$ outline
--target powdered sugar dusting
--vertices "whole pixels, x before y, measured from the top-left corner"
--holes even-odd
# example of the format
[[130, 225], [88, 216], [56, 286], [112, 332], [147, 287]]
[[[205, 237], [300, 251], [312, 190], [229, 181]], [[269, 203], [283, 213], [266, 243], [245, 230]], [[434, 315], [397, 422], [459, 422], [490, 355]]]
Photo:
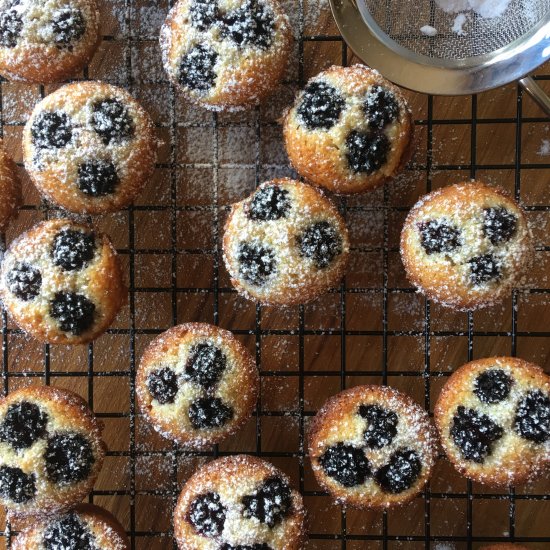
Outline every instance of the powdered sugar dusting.
[[543, 139], [537, 152], [538, 156], [549, 156], [550, 154], [550, 140], [546, 139]]
[[[224, 259], [235, 284], [240, 291], [262, 302], [286, 305], [307, 302], [319, 296], [338, 281], [346, 264], [349, 247], [348, 233], [343, 221], [330, 201], [312, 187], [293, 180], [277, 180], [263, 184], [257, 192], [234, 206], [225, 230], [224, 241]], [[278, 188], [285, 206], [281, 211], [259, 214], [260, 219], [255, 219], [253, 206], [258, 196], [269, 193], [272, 186]], [[271, 204], [270, 209], [277, 205]]]
[[249, 417], [256, 402], [258, 391], [258, 375], [252, 358], [246, 349], [237, 342], [230, 333], [206, 324], [179, 325], [160, 335], [147, 349], [139, 367], [137, 393], [140, 405], [147, 418], [163, 436], [180, 442], [188, 448], [201, 448], [224, 439], [236, 432]]
[[444, 11], [447, 13], [456, 13], [468, 10], [472, 10], [483, 18], [492, 18], [501, 16], [506, 10], [511, 0], [436, 0], [436, 4]]
[[279, 82], [285, 69], [290, 49], [291, 35], [289, 20], [276, 3], [269, 0], [249, 0], [235, 4], [227, 0], [218, 3], [214, 9], [211, 1], [194, 3], [182, 0], [172, 8], [161, 30], [160, 43], [164, 66], [171, 80], [178, 85], [188, 98], [212, 110], [240, 110], [257, 104], [272, 91]]
[[[524, 482], [540, 475], [550, 455], [550, 379], [538, 366], [510, 357], [495, 357], [468, 363], [455, 372], [444, 388], [435, 409], [435, 417], [445, 450], [450, 459], [462, 473], [480, 482], [499, 486]], [[496, 375], [505, 385], [496, 383]], [[487, 377], [481, 382], [483, 376]]]
[[183, 488], [174, 515], [175, 536], [179, 543], [193, 543], [200, 540], [201, 546], [211, 549], [218, 548], [220, 541], [226, 545], [255, 545], [273, 548], [300, 547], [304, 537], [304, 523], [305, 513], [301, 496], [291, 488], [288, 478], [272, 465], [264, 461], [241, 455], [213, 461], [192, 476]]
[[460, 36], [467, 34], [464, 29], [469, 17], [478, 16], [485, 19], [494, 19], [499, 18], [504, 15], [511, 0], [435, 0], [436, 5], [447, 14], [456, 14], [450, 30]]
[[421, 33], [427, 36], [431, 37], [436, 36], [438, 31], [435, 27], [429, 25], [425, 25], [420, 28]]
[[409, 499], [417, 493], [429, 478], [435, 461], [436, 442], [427, 413], [407, 396], [393, 389], [380, 386], [357, 386], [331, 397], [318, 413], [314, 421], [310, 435], [309, 451], [317, 480], [333, 494], [339, 501], [360, 507], [373, 508], [383, 508]]
[[409, 214], [401, 236], [401, 249], [405, 268], [411, 281], [433, 298], [448, 306], [463, 308], [474, 308], [487, 306], [499, 301], [510, 288], [521, 283], [533, 254], [530, 231], [525, 217], [520, 208], [500, 191], [494, 191], [483, 184], [475, 182], [471, 184], [461, 184], [436, 191], [420, 199]]
[[[60, 389], [38, 387], [24, 389], [12, 393], [0, 402], [0, 416], [3, 434], [0, 440], [0, 473], [3, 489], [0, 499], [11, 515], [43, 515], [64, 510], [79, 502], [91, 488], [101, 468], [104, 451], [99, 424], [83, 401], [75, 395]], [[28, 419], [22, 426], [17, 421], [24, 409]], [[13, 411], [13, 406], [19, 407], [18, 411]]]

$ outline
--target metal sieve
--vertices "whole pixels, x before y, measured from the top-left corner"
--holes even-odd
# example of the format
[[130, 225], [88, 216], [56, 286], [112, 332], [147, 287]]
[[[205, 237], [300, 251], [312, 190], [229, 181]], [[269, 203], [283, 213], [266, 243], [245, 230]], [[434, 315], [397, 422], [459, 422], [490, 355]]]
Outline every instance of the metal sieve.
[[[330, 0], [334, 17], [342, 35], [352, 50], [368, 65], [378, 70], [388, 79], [411, 90], [436, 95], [451, 95], [474, 94], [517, 80], [550, 116], [550, 99], [532, 77], [526, 76], [550, 58], [550, 0], [512, 0], [504, 13], [500, 17], [486, 18], [467, 12], [462, 35], [452, 30], [456, 14], [448, 14], [438, 7], [434, 0]], [[438, 31], [433, 37], [423, 34], [420, 29], [427, 24]]]

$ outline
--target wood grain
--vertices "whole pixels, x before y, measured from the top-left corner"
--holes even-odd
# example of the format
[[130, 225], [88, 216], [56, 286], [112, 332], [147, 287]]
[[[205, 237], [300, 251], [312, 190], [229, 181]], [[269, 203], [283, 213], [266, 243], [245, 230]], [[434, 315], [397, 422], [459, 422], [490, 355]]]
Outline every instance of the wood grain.
[[[130, 302], [112, 326], [123, 333], [104, 335], [89, 347], [45, 347], [20, 334], [8, 332], [4, 367], [9, 392], [23, 385], [44, 383], [47, 365], [48, 383], [78, 391], [102, 417], [110, 453], [96, 486], [93, 502], [111, 510], [128, 530], [136, 530], [135, 549], [170, 549], [171, 508], [181, 484], [207, 457], [186, 456], [144, 424], [139, 414], [132, 424], [133, 368], [152, 335], [177, 323], [191, 321], [218, 322], [224, 328], [249, 332], [239, 337], [260, 360], [262, 387], [259, 421], [254, 417], [239, 435], [219, 447], [223, 451], [300, 453], [300, 431], [326, 398], [343, 388], [362, 383], [389, 383], [431, 408], [445, 377], [468, 359], [468, 316], [431, 305], [429, 327], [424, 320], [427, 306], [421, 295], [391, 291], [408, 286], [396, 248], [406, 209], [430, 188], [470, 179], [473, 143], [478, 178], [514, 191], [516, 185], [525, 206], [550, 205], [548, 158], [538, 154], [544, 139], [550, 139], [550, 123], [527, 96], [518, 105], [516, 84], [472, 97], [434, 98], [407, 92], [416, 120], [426, 122], [431, 111], [434, 125], [418, 124], [414, 162], [403, 178], [383, 191], [347, 200], [347, 216], [355, 249], [345, 287], [349, 292], [328, 294], [312, 305], [281, 310], [255, 307], [229, 290], [229, 278], [216, 253], [228, 204], [245, 196], [259, 181], [289, 173], [277, 119], [292, 99], [301, 68], [295, 58], [286, 82], [265, 107], [249, 113], [212, 115], [184, 103], [177, 94], [172, 111], [168, 86], [150, 81], [163, 78], [155, 36], [167, 2], [136, 2], [131, 14], [132, 56], [124, 36], [124, 1], [116, 0], [104, 4], [104, 34], [115, 38], [103, 42], [86, 76], [129, 86], [155, 119], [161, 141], [159, 166], [135, 208], [93, 220], [111, 236], [124, 259], [127, 277], [134, 286]], [[303, 482], [312, 533], [337, 536], [344, 530], [350, 537], [346, 549], [426, 549], [424, 540], [406, 541], [405, 537], [425, 537], [425, 511], [430, 510], [430, 535], [437, 537], [506, 537], [510, 530], [508, 494], [493, 500], [474, 497], [471, 502], [472, 524], [468, 526], [467, 482], [441, 459], [429, 488], [437, 495], [427, 502], [421, 497], [405, 508], [386, 514], [348, 511], [346, 515], [325, 496], [312, 496], [317, 489], [306, 457]], [[513, 319], [511, 299], [500, 306], [473, 315], [471, 329], [494, 334], [471, 337], [473, 358], [516, 352], [518, 356], [550, 369], [550, 340], [537, 334], [549, 330], [550, 296], [527, 291], [517, 295], [517, 313]], [[6, 82], [1, 84], [5, 143], [17, 162], [21, 162], [21, 127], [41, 92], [40, 86]], [[515, 536], [550, 537], [550, 503], [520, 499], [515, 506]], [[336, 40], [304, 42], [303, 78], [311, 76], [333, 63], [359, 61]], [[549, 212], [543, 209], [529, 212], [539, 250], [529, 283], [535, 288], [549, 287]], [[6, 243], [49, 213], [21, 167], [25, 206], [6, 234]], [[329, 14], [311, 16], [320, 7], [312, 0], [303, 2], [308, 15], [305, 33], [337, 35]], [[300, 457], [271, 457], [299, 485]], [[544, 481], [517, 490], [517, 495], [548, 494], [550, 482]], [[323, 550], [343, 547], [337, 539], [313, 539], [307, 548]], [[467, 542], [431, 542], [429, 548], [467, 550]], [[473, 484], [473, 494], [496, 493]], [[354, 535], [373, 535], [380, 540], [353, 540]], [[383, 532], [402, 540], [381, 543]], [[527, 543], [528, 548], [543, 550], [543, 543]], [[548, 63], [536, 73], [550, 76]], [[515, 171], [515, 160], [531, 166]], [[504, 123], [485, 123], [483, 119], [504, 119]], [[445, 170], [445, 165], [461, 165], [461, 170]], [[391, 335], [383, 337], [384, 317]], [[550, 93], [550, 79], [539, 83]], [[303, 406], [306, 417], [302, 428], [299, 418]], [[515, 120], [519, 108], [523, 119], [519, 127]], [[485, 169], [482, 165], [506, 165], [498, 169]], [[0, 549], [7, 547], [7, 537], [1, 537]], [[127, 80], [128, 63], [132, 66], [132, 80]], [[433, 375], [426, 379], [426, 360]], [[519, 336], [512, 340], [513, 321]], [[7, 330], [15, 328], [8, 319]]]

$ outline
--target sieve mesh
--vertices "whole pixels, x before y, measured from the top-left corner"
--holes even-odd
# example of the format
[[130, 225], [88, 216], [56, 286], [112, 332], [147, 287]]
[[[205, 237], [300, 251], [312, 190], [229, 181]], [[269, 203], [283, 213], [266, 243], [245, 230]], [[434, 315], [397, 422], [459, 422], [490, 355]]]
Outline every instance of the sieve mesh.
[[[437, 6], [433, 0], [357, 0], [366, 6], [372, 18], [385, 34], [401, 46], [414, 53], [438, 59], [464, 59], [493, 52], [524, 36], [537, 24], [550, 16], [550, 0], [512, 0], [504, 14], [499, 17], [489, 19], [480, 17], [472, 12], [467, 12], [467, 20], [463, 27], [464, 34], [460, 35], [452, 31], [453, 24], [456, 14], [447, 14]], [[422, 34], [419, 29], [425, 25], [429, 25], [437, 29], [437, 35], [432, 37]]]

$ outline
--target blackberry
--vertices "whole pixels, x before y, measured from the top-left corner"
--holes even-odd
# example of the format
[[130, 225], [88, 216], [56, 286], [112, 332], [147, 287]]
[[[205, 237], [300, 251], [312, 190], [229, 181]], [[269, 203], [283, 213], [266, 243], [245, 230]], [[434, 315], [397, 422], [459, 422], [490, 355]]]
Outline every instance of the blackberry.
[[23, 26], [22, 17], [13, 9], [9, 9], [0, 14], [0, 45], [7, 48], [12, 48], [17, 45], [17, 41], [21, 33]]
[[146, 385], [151, 395], [155, 399], [161, 404], [174, 403], [178, 390], [178, 382], [176, 373], [168, 367], [167, 367], [150, 372], [146, 380]]
[[428, 255], [445, 252], [446, 253], [452, 252], [461, 247], [462, 243], [461, 233], [458, 228], [442, 220], [429, 220], [418, 225], [421, 245]]
[[24, 503], [33, 499], [36, 493], [35, 474], [26, 474], [19, 468], [4, 465], [0, 467], [0, 497], [10, 500], [18, 504]]
[[220, 495], [213, 492], [209, 492], [198, 496], [194, 499], [190, 506], [187, 520], [195, 529], [200, 534], [206, 537], [214, 537], [219, 536], [222, 532], [224, 527], [226, 516], [226, 508], [221, 502]]
[[189, 408], [189, 419], [194, 429], [212, 429], [221, 427], [233, 418], [233, 409], [228, 405], [224, 404], [220, 398], [203, 397], [205, 398], [199, 398], [192, 402]]
[[328, 448], [320, 458], [319, 461], [327, 476], [334, 478], [339, 483], [345, 487], [352, 487], [363, 484], [367, 478], [371, 476], [371, 470], [370, 465], [362, 449], [360, 449], [340, 442], [336, 445]]
[[214, 67], [218, 58], [218, 53], [211, 48], [205, 45], [200, 44], [192, 47], [182, 58], [180, 65], [179, 77], [178, 80], [181, 85], [197, 92], [206, 92], [215, 86], [215, 82], [217, 77]]
[[345, 101], [341, 94], [332, 86], [323, 82], [313, 82], [308, 84], [303, 93], [299, 104], [297, 108], [297, 114], [305, 126], [309, 130], [317, 130], [315, 129], [329, 130], [337, 123], [345, 107]]
[[261, 487], [252, 495], [247, 495], [242, 498], [243, 510], [243, 516], [247, 518], [253, 517], [272, 528], [290, 513], [292, 505], [291, 489], [287, 483], [282, 479], [278, 477], [271, 477], [263, 482]]
[[242, 242], [239, 247], [237, 258], [239, 265], [239, 273], [247, 283], [259, 287], [265, 285], [269, 279], [276, 271], [276, 266], [275, 253], [270, 247], [262, 245], [257, 242]]
[[470, 270], [470, 280], [473, 285], [480, 285], [494, 280], [498, 280], [501, 276], [501, 263], [491, 254], [487, 254], [475, 257], [474, 257], [469, 260]]
[[372, 174], [382, 167], [387, 161], [388, 154], [390, 150], [390, 142], [386, 135], [379, 131], [373, 130], [366, 132], [360, 132], [355, 130], [350, 133], [346, 139], [347, 159], [350, 170], [356, 173], [361, 173]]
[[95, 102], [92, 107], [92, 113], [91, 124], [95, 132], [98, 134], [105, 145], [113, 144], [118, 145], [132, 138], [135, 132], [135, 124], [126, 106], [117, 99], [109, 98]]
[[227, 359], [224, 353], [217, 347], [208, 343], [202, 343], [192, 347], [185, 368], [185, 374], [187, 378], [200, 385], [206, 390], [210, 389], [219, 382], [227, 365]]
[[484, 209], [483, 232], [493, 245], [497, 245], [501, 243], [510, 241], [516, 231], [518, 219], [515, 214], [502, 207], [493, 207]]
[[48, 524], [44, 532], [43, 539], [44, 550], [96, 550], [95, 538], [85, 524], [76, 513], [70, 513]]
[[6, 275], [6, 285], [10, 292], [14, 294], [18, 298], [24, 301], [30, 301], [39, 295], [42, 282], [42, 277], [40, 271], [35, 267], [23, 262], [18, 262]]
[[380, 86], [373, 86], [369, 88], [363, 107], [366, 116], [367, 116], [369, 123], [381, 129], [396, 120], [399, 115], [399, 105], [393, 93], [386, 89]]
[[6, 415], [3, 422], [0, 426], [0, 440], [9, 444], [16, 450], [26, 449], [32, 446], [34, 442], [43, 437], [46, 433], [46, 427], [48, 420], [48, 415], [39, 408], [36, 404], [24, 401], [9, 405]]
[[67, 484], [76, 483], [84, 480], [90, 475], [95, 459], [92, 446], [89, 440], [80, 434], [76, 433], [64, 433], [51, 436], [48, 440], [46, 449], [44, 455], [47, 475], [50, 481], [57, 484]]
[[193, 0], [190, 5], [189, 10], [191, 22], [191, 25], [201, 32], [208, 30], [217, 20], [219, 16], [217, 1], [213, 0]]
[[483, 463], [485, 458], [492, 453], [492, 447], [495, 442], [502, 438], [504, 432], [503, 428], [490, 419], [488, 416], [478, 412], [473, 409], [467, 409], [463, 406], [459, 406], [453, 418], [450, 434], [454, 442], [460, 450], [465, 459], [478, 463]]
[[408, 449], [404, 449], [396, 451], [392, 454], [388, 463], [376, 472], [374, 478], [377, 484], [386, 492], [393, 494], [398, 494], [411, 488], [419, 477], [422, 469], [422, 464], [418, 455], [415, 451]]
[[55, 235], [51, 251], [51, 255], [54, 265], [58, 266], [65, 270], [70, 271], [80, 270], [89, 262], [93, 260], [96, 247], [94, 234], [70, 229], [63, 229]]
[[492, 404], [498, 403], [506, 399], [510, 393], [511, 387], [513, 382], [511, 377], [501, 369], [487, 369], [476, 377], [473, 390], [475, 394], [483, 403]]
[[230, 12], [224, 17], [221, 28], [221, 33], [223, 37], [229, 39], [239, 47], [251, 46], [266, 50], [272, 44], [274, 33], [275, 23], [273, 15], [261, 0], [247, 0], [242, 6], [237, 9]]
[[364, 433], [364, 437], [367, 447], [374, 449], [380, 449], [390, 444], [397, 433], [398, 417], [395, 412], [385, 409], [376, 405], [360, 405], [358, 412], [361, 417], [367, 420], [368, 426]]
[[276, 185], [262, 187], [262, 188], [256, 191], [248, 205], [246, 212], [249, 219], [256, 221], [274, 221], [286, 217], [290, 208], [290, 200], [288, 191]]
[[58, 323], [60, 329], [65, 332], [70, 332], [74, 335], [80, 335], [90, 328], [94, 324], [95, 308], [94, 303], [84, 296], [77, 293], [57, 292], [50, 304], [49, 313]]
[[101, 160], [89, 160], [81, 164], [78, 168], [78, 174], [77, 187], [85, 194], [94, 197], [99, 197], [109, 195], [114, 193], [119, 182], [119, 179], [116, 168], [113, 162]]
[[299, 250], [301, 256], [312, 260], [318, 269], [322, 269], [328, 267], [333, 261], [338, 256], [342, 253], [342, 238], [337, 229], [327, 221], [321, 221], [308, 226], [301, 234], [296, 237]]
[[86, 22], [81, 10], [73, 7], [66, 7], [58, 10], [54, 13], [51, 23], [53, 34], [53, 38], [56, 45], [60, 47], [67, 47], [71, 49], [73, 45], [83, 37], [86, 31]]
[[31, 129], [31, 134], [33, 143], [37, 148], [50, 149], [57, 149], [65, 147], [72, 139], [73, 129], [69, 116], [65, 113], [61, 111], [56, 111], [52, 112], [42, 112], [38, 114], [33, 123]]
[[544, 443], [550, 439], [550, 398], [540, 390], [532, 390], [526, 396], [522, 398], [517, 407], [514, 422], [514, 429], [520, 436], [527, 440], [537, 443]]

